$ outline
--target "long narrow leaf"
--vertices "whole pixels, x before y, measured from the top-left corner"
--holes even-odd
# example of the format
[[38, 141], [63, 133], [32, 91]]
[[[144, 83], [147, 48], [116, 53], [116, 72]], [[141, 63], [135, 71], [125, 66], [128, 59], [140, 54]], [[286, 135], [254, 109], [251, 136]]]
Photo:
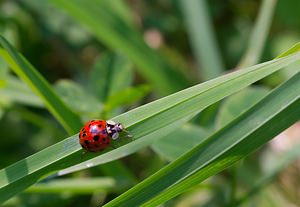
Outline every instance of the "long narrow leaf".
[[203, 80], [208, 80], [216, 77], [221, 74], [224, 69], [223, 63], [217, 47], [216, 39], [211, 20], [207, 11], [208, 11], [206, 3], [206, 0], [187, 0], [189, 1], [183, 0], [180, 1], [182, 8], [183, 16], [184, 16], [193, 52], [197, 61], [197, 67], [199, 75]]
[[[144, 206], [155, 206], [183, 192], [207, 178], [221, 171], [230, 166], [237, 161], [243, 158], [264, 144], [276, 135], [300, 119], [300, 73], [299, 73], [279, 87], [258, 103], [221, 130], [217, 132], [204, 142], [200, 144], [184, 155], [153, 175], [104, 206], [139, 206], [144, 203]], [[153, 199], [146, 203], [148, 199]]]
[[247, 50], [244, 56], [241, 60], [238, 66], [240, 68], [241, 68], [253, 65], [258, 63], [262, 53], [267, 37], [271, 24], [274, 11], [276, 7], [277, 1], [275, 0], [263, 0], [262, 3], [257, 20], [255, 24], [251, 35], [250, 38]]
[[90, 90], [93, 91], [100, 100], [105, 103], [108, 97], [112, 94], [125, 88], [130, 86], [132, 82], [133, 77], [132, 70], [132, 64], [127, 58], [120, 54], [108, 53], [104, 53], [96, 62], [93, 67], [91, 71], [89, 76], [90, 82]]

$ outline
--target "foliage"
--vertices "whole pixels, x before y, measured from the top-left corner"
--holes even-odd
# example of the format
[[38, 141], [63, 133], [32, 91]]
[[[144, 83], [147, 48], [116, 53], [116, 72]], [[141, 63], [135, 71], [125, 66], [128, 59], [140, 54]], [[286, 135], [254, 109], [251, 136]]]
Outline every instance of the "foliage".
[[[300, 120], [300, 64], [299, 41], [300, 31], [295, 29], [299, 23], [286, 17], [296, 15], [283, 8], [294, 4], [265, 0], [260, 3], [247, 1], [234, 3], [195, 1], [111, 1], [105, 0], [85, 1], [49, 0], [45, 1], [29, 0], [25, 1], [0, 1], [0, 127], [2, 136], [0, 182], [0, 201], [3, 206], [114, 206], [235, 206], [246, 205], [273, 206], [300, 205], [298, 191], [285, 183], [296, 183], [297, 175], [291, 174], [288, 170], [299, 156], [299, 143], [292, 148], [286, 147], [284, 156], [280, 155], [273, 138]], [[102, 118], [119, 121], [129, 130], [133, 138], [122, 137], [106, 150], [98, 153], [84, 153], [78, 142], [78, 132], [85, 120]], [[276, 138], [279, 147], [283, 148], [283, 142]], [[299, 132], [299, 125], [294, 125], [295, 130]], [[292, 140], [288, 133], [286, 139]]]

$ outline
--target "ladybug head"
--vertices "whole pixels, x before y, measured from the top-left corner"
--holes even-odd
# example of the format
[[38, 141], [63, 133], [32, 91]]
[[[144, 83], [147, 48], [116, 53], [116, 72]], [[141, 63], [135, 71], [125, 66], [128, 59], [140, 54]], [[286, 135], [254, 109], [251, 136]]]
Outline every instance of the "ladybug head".
[[108, 120], [106, 123], [106, 130], [109, 136], [114, 140], [116, 140], [119, 136], [119, 132], [121, 132], [125, 129], [124, 128], [121, 123], [115, 123], [114, 121]]

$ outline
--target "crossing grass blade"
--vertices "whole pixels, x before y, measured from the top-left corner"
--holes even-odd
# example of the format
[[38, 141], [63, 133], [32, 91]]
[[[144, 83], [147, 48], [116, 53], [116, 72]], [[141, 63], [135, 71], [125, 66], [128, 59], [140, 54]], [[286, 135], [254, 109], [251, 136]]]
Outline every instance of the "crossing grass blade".
[[258, 63], [261, 57], [263, 50], [272, 21], [273, 14], [275, 10], [277, 2], [276, 0], [263, 0], [261, 4], [261, 7], [255, 24], [249, 41], [247, 50], [245, 54], [238, 65], [238, 68], [242, 68], [253, 65]]
[[[78, 142], [78, 133], [70, 137], [11, 165], [1, 170], [0, 171], [0, 203], [22, 191], [36, 182], [47, 176], [65, 168], [81, 163], [83, 164], [80, 169], [86, 168], [114, 160], [132, 153], [147, 145], [177, 128], [205, 108], [225, 97], [232, 94], [270, 74], [300, 59], [300, 54], [298, 53], [283, 58], [271, 61], [229, 74], [192, 87], [173, 94], [125, 113], [113, 118], [113, 120], [119, 121], [124, 124], [134, 136], [133, 141], [118, 148], [97, 154], [89, 153], [82, 157], [82, 150]], [[15, 64], [14, 58], [19, 61], [20, 60], [19, 64], [24, 64], [23, 59], [18, 55], [9, 47], [13, 55], [9, 60]], [[87, 163], [84, 161], [94, 158]], [[128, 142], [124, 137], [121, 140]], [[19, 69], [16, 64], [12, 66]], [[9, 55], [5, 51], [4, 55]], [[35, 73], [32, 77], [36, 77]], [[0, 53], [3, 54], [3, 49]], [[42, 88], [46, 91], [48, 89]]]
[[198, 75], [204, 80], [208, 80], [216, 77], [220, 75], [224, 69], [224, 67], [221, 56], [218, 49], [215, 34], [213, 29], [213, 25], [209, 16], [206, 1], [191, 0], [187, 1], [183, 0], [180, 0], [182, 12], [185, 19], [187, 29], [192, 48], [197, 62]]
[[267, 142], [283, 130], [287, 128], [300, 119], [300, 84], [300, 73], [297, 73], [295, 76], [280, 86], [254, 106], [223, 128], [179, 158], [118, 197], [105, 205], [105, 207], [122, 206], [156, 206], [184, 192], [191, 187], [201, 182], [207, 178], [225, 169], [255, 150]]
[[132, 84], [133, 76], [132, 68], [132, 64], [127, 57], [118, 53], [115, 54], [111, 52], [105, 52], [101, 57], [96, 60], [94, 66], [93, 66], [89, 75], [90, 85], [90, 89], [96, 96], [98, 98], [104, 103], [106, 103], [107, 98], [112, 95], [112, 94], [130, 86]]

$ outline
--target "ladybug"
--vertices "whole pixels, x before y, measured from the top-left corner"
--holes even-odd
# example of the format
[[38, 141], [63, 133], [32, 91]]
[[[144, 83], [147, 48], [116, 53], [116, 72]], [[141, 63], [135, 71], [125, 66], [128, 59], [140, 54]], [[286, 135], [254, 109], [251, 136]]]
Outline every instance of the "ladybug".
[[[111, 139], [114, 140], [118, 139], [119, 135], [120, 132], [125, 131], [124, 128], [121, 123], [117, 123], [113, 121], [109, 120], [91, 120], [86, 123], [80, 131], [79, 136], [79, 142], [82, 147], [83, 148], [88, 151], [92, 152], [96, 152], [101, 151], [109, 147], [111, 142]], [[129, 136], [131, 135], [126, 135]]]

